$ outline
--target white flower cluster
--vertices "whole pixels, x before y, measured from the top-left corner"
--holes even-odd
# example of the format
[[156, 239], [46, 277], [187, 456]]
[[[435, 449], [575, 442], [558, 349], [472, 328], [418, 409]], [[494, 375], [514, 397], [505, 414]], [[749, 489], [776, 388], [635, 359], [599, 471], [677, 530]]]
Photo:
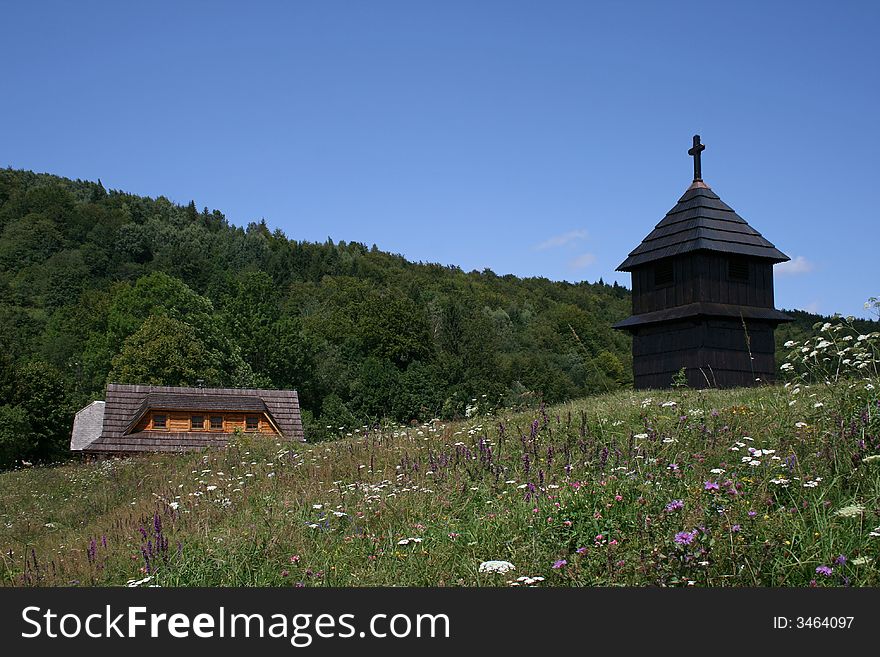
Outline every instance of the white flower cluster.
[[482, 562], [479, 566], [479, 572], [484, 573], [505, 573], [511, 570], [515, 570], [515, 566], [511, 562], [502, 560], [491, 560]]
[[784, 343], [784, 347], [791, 350], [786, 361], [779, 367], [783, 373], [800, 379], [830, 382], [849, 377], [877, 376], [880, 371], [880, 332], [861, 333], [854, 326], [852, 317], [836, 317], [834, 322], [815, 323], [813, 327], [818, 334], [802, 342], [791, 340]]

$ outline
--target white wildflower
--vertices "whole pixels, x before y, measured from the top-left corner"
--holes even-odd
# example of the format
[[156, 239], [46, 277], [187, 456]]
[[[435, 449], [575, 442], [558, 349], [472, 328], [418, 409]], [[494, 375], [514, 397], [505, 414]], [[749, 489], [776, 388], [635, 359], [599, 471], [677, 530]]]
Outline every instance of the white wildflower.
[[137, 587], [150, 581], [153, 579], [153, 576], [147, 576], [138, 580], [132, 579], [127, 581], [126, 586], [129, 587]]
[[836, 511], [835, 514], [836, 515], [849, 518], [860, 516], [864, 513], [866, 509], [863, 505], [859, 504], [852, 504], [844, 507]]
[[510, 561], [496, 560], [483, 561], [479, 566], [479, 572], [484, 573], [505, 573], [511, 570], [515, 570], [515, 567]]

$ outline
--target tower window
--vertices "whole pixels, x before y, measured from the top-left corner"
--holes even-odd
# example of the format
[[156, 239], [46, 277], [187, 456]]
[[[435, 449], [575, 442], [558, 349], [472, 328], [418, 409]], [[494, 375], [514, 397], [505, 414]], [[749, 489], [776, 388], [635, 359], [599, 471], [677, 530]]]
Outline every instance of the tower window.
[[731, 280], [741, 281], [745, 282], [749, 281], [749, 263], [745, 259], [739, 258], [731, 258], [728, 262], [728, 275]]
[[246, 431], [258, 431], [259, 427], [259, 416], [247, 416], [246, 421]]
[[656, 264], [653, 271], [654, 275], [654, 283], [655, 287], [670, 285], [674, 283], [674, 270], [672, 260], [665, 260]]
[[191, 418], [191, 430], [200, 431], [204, 429], [204, 416], [198, 415], [192, 415]]
[[167, 416], [163, 414], [157, 414], [153, 416], [153, 429], [163, 429], [167, 428]]

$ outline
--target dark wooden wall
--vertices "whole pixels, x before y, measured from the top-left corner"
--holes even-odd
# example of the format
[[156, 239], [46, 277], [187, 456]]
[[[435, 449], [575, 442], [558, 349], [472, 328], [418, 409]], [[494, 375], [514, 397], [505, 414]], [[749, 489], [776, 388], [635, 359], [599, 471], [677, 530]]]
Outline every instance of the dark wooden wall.
[[634, 387], [638, 389], [669, 387], [673, 378], [682, 367], [686, 368], [688, 386], [696, 388], [747, 386], [755, 385], [758, 378], [763, 382], [772, 382], [775, 376], [775, 351], [772, 322], [746, 321], [745, 327], [740, 319], [695, 318], [689, 321], [678, 321], [637, 327], [633, 333], [633, 361]]
[[731, 279], [728, 274], [728, 263], [730, 256], [708, 252], [696, 252], [672, 258], [675, 282], [662, 286], [654, 286], [654, 269], [657, 261], [632, 269], [632, 313], [635, 315], [697, 302], [707, 302], [773, 308], [774, 304], [772, 263], [753, 259], [746, 259], [749, 269], [749, 282]]

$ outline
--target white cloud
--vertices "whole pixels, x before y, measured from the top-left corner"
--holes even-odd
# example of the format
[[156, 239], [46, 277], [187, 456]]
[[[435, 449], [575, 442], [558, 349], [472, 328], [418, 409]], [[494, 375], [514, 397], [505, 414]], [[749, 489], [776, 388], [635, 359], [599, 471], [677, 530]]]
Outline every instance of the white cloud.
[[592, 264], [596, 261], [596, 256], [591, 253], [585, 253], [570, 261], [569, 265], [571, 269], [579, 269], [587, 267]]
[[552, 237], [538, 244], [534, 248], [537, 250], [544, 250], [558, 247], [587, 238], [588, 232], [584, 229], [576, 229], [563, 234]]
[[820, 314], [820, 301], [814, 300], [804, 306], [803, 310], [809, 313], [816, 314]]
[[799, 255], [793, 259], [779, 264], [774, 267], [775, 274], [783, 275], [798, 275], [808, 273], [814, 270], [815, 265], [804, 257]]

